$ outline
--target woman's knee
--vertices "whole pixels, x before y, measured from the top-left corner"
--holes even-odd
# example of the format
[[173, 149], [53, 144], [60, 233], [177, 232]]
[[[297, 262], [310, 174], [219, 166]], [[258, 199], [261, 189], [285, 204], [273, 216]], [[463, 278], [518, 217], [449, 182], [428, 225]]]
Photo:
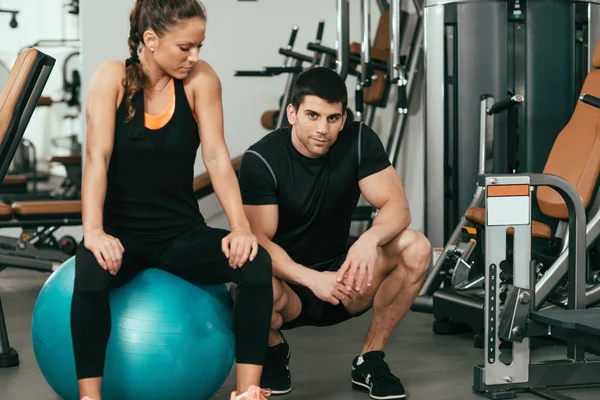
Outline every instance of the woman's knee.
[[256, 257], [251, 261], [246, 262], [246, 264], [242, 266], [242, 281], [255, 284], [268, 285], [272, 285], [272, 262], [269, 253], [260, 245]]
[[101, 267], [93, 253], [82, 245], [77, 250], [75, 257], [75, 275], [74, 290], [81, 292], [97, 292], [108, 291], [110, 287], [112, 279], [112, 275]]

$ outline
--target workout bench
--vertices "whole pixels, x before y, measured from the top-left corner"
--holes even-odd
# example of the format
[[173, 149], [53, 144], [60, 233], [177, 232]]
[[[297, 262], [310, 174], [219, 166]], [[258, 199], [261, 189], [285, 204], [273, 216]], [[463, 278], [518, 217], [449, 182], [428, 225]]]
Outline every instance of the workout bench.
[[[33, 48], [22, 51], [16, 60], [0, 95], [0, 181], [4, 180], [8, 169], [33, 113], [56, 61], [57, 60]], [[0, 301], [0, 367], [9, 367], [18, 365], [19, 361], [17, 352], [9, 346], [8, 337], [2, 307]], [[0, 266], [5, 267], [4, 261], [11, 261], [0, 258]], [[2, 213], [12, 215], [12, 208], [10, 214], [4, 206]], [[7, 243], [2, 243], [0, 246], [3, 252]], [[14, 243], [19, 248], [19, 241], [15, 239]]]

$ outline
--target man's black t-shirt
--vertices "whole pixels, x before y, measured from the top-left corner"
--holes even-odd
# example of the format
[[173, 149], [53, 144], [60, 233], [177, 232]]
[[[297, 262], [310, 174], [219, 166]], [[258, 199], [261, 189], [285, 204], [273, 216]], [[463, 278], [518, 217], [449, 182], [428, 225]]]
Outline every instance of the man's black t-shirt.
[[311, 158], [303, 155], [293, 146], [290, 126], [270, 133], [249, 148], [243, 155], [239, 172], [239, 178], [244, 205], [278, 205], [278, 228], [272, 240], [286, 251], [294, 261], [308, 267], [334, 259], [346, 252], [352, 215], [360, 197], [359, 180], [380, 171], [391, 165], [377, 134], [366, 125], [360, 122], [347, 123], [326, 155], [318, 158]]

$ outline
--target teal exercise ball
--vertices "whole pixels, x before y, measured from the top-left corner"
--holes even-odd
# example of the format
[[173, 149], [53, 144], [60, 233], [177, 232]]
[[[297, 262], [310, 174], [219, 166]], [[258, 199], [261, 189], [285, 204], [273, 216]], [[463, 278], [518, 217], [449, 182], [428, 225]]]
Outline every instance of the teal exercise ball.
[[[200, 400], [209, 399], [223, 384], [233, 365], [235, 353], [232, 314], [228, 292], [225, 285], [197, 286], [160, 269], [145, 269], [128, 283], [111, 291], [110, 296], [112, 330], [107, 349], [102, 390], [102, 400], [129, 399], [155, 399]], [[70, 310], [74, 284], [75, 262], [74, 256], [56, 270], [45, 283], [35, 303], [32, 321], [32, 336], [34, 355], [41, 372], [51, 388], [64, 400], [79, 400], [70, 325]]]

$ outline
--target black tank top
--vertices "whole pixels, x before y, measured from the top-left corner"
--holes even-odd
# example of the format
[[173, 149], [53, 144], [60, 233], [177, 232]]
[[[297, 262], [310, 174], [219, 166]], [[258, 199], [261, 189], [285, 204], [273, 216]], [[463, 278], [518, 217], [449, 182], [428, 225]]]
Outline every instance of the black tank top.
[[118, 108], [115, 130], [114, 146], [107, 174], [107, 191], [103, 210], [105, 226], [145, 240], [160, 242], [171, 239], [183, 232], [191, 226], [205, 223], [193, 190], [194, 166], [200, 142], [197, 122], [187, 99], [182, 81], [175, 79], [171, 83], [174, 87], [174, 108], [165, 112], [171, 114], [167, 123], [160, 126], [149, 126], [145, 123], [144, 100], [143, 91], [138, 92], [134, 99], [136, 110], [135, 117], [129, 122], [125, 123], [128, 113], [126, 101], [124, 99]]

